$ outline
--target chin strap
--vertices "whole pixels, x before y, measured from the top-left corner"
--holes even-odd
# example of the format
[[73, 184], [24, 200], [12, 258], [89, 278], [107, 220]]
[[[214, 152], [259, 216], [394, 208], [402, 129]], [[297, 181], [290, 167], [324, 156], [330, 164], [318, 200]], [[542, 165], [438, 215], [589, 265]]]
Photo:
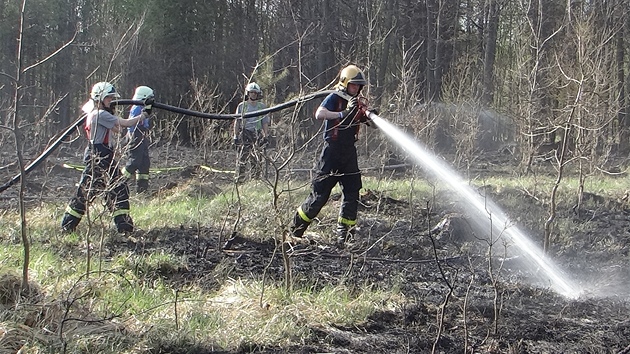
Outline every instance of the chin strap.
[[334, 95], [335, 94], [344, 99], [347, 101], [351, 100], [353, 97], [345, 91], [339, 90], [335, 91], [334, 90]]

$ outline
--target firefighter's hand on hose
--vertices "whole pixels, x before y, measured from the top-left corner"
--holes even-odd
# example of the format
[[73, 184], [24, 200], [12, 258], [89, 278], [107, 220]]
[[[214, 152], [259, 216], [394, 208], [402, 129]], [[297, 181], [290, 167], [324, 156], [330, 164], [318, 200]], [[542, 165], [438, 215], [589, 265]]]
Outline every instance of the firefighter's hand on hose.
[[354, 109], [354, 108], [359, 106], [359, 101], [358, 97], [353, 97], [348, 100], [347, 108], [349, 108]]
[[379, 113], [378, 109], [371, 108], [367, 108], [362, 116], [360, 120], [360, 122], [365, 124], [370, 127], [375, 128], [377, 128], [376, 127], [375, 123], [374, 125], [372, 119], [369, 118], [369, 113], [374, 113], [372, 114], [378, 115]]
[[350, 117], [354, 117], [356, 114], [358, 110], [358, 101], [357, 97], [352, 97], [348, 102], [347, 106], [345, 110], [341, 112], [340, 117], [342, 119], [344, 119], [350, 116]]
[[148, 113], [146, 114], [150, 115], [152, 111], [152, 106], [154, 102], [154, 98], [150, 97], [144, 100], [144, 106], [142, 111]]

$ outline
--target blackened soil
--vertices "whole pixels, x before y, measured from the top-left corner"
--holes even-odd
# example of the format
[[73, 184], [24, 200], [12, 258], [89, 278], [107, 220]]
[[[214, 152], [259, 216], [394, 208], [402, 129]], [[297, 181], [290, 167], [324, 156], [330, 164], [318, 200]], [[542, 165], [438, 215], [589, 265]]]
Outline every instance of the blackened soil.
[[[330, 284], [342, 283], [359, 286], [370, 284], [377, 289], [397, 288], [409, 300], [404, 308], [375, 313], [366, 321], [349, 327], [313, 325], [305, 342], [282, 347], [244, 346], [235, 352], [283, 353], [468, 353], [630, 353], [629, 278], [630, 215], [622, 202], [602, 196], [575, 208], [566, 205], [558, 217], [572, 225], [571, 239], [557, 239], [552, 253], [565, 270], [589, 289], [576, 298], [565, 297], [532, 280], [531, 270], [523, 270], [519, 255], [503, 256], [500, 243], [495, 246], [495, 252], [491, 254], [489, 245], [476, 239], [479, 235], [472, 229], [466, 215], [447, 203], [433, 207], [422, 205], [410, 206], [406, 201], [389, 198], [385, 191], [363, 191], [360, 215], [362, 226], [353, 242], [340, 249], [328, 240], [310, 236], [312, 243], [287, 248], [295, 283]], [[274, 239], [253, 239], [241, 234], [221, 236], [225, 231], [204, 227], [175, 227], [140, 231], [130, 237], [113, 238], [106, 248], [112, 252], [133, 250], [138, 253], [167, 252], [186, 258], [185, 267], [156, 269], [154, 274], [175, 284], [200, 284], [210, 290], [219, 288], [227, 278], [265, 277], [282, 283], [285, 272], [280, 243]], [[507, 210], [520, 216], [520, 223], [533, 231], [535, 242], [541, 243], [540, 225], [547, 212], [539, 200], [526, 191], [515, 190], [501, 191], [488, 186], [489, 193], [496, 202], [516, 196], [522, 201], [517, 210]], [[153, 184], [167, 189], [197, 175], [193, 172], [186, 177], [180, 171], [161, 174]], [[55, 191], [58, 184], [67, 186], [75, 183], [78, 174], [57, 167], [59, 174], [68, 178], [47, 179], [47, 191]], [[34, 178], [32, 195], [43, 185]], [[194, 352], [217, 352], [201, 347]], [[170, 348], [171, 352], [188, 352], [181, 348]]]

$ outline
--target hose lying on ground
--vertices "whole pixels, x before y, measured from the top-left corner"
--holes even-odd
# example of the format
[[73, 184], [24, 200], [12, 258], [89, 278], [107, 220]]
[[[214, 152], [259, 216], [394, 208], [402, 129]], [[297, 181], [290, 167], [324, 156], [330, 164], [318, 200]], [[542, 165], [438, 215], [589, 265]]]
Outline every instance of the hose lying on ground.
[[[335, 91], [331, 90], [326, 90], [299, 97], [296, 99], [271, 107], [262, 110], [254, 111], [242, 114], [226, 114], [206, 113], [169, 105], [157, 102], [153, 103], [154, 108], [162, 109], [176, 113], [207, 119], [220, 120], [231, 120], [239, 118], [247, 118], [259, 116], [278, 111], [317, 98], [326, 96]], [[83, 115], [62, 131], [62, 133], [35, 159], [26, 166], [24, 170], [24, 174], [28, 174], [33, 170], [50, 155], [53, 151], [57, 149], [66, 138], [73, 133], [76, 128], [82, 125], [87, 115]], [[17, 174], [7, 182], [0, 187], [0, 194], [21, 180], [21, 174]], [[144, 101], [132, 100], [116, 100], [111, 103], [117, 105], [144, 105]]]

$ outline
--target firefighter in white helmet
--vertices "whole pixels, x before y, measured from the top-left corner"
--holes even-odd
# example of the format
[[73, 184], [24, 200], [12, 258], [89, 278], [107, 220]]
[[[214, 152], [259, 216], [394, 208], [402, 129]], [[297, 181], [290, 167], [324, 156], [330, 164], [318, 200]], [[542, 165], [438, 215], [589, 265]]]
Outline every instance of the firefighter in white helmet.
[[[114, 159], [113, 134], [121, 132], [121, 127], [128, 127], [136, 124], [147, 117], [148, 113], [144, 112], [132, 119], [124, 119], [116, 116], [111, 105], [112, 99], [120, 97], [113, 85], [108, 82], [98, 82], [92, 88], [90, 96], [94, 107], [87, 112], [84, 126], [89, 142], [84, 155], [85, 166], [75, 195], [70, 202], [62, 218], [61, 227], [64, 232], [74, 232], [82, 218], [85, 214], [91, 200], [100, 194], [104, 194], [107, 206], [112, 212], [115, 225], [120, 233], [132, 232], [134, 228], [133, 221], [130, 215], [129, 194], [128, 187], [118, 168], [118, 164]], [[84, 107], [88, 107], [87, 103]]]
[[337, 243], [341, 247], [354, 236], [356, 229], [359, 192], [362, 187], [361, 174], [358, 165], [355, 143], [360, 123], [370, 124], [365, 115], [365, 109], [360, 109], [358, 97], [361, 91], [367, 82], [362, 71], [356, 65], [349, 65], [341, 71], [336, 91], [326, 97], [316, 111], [315, 115], [316, 119], [325, 121], [324, 144], [312, 183], [312, 191], [296, 212], [291, 230], [292, 237], [302, 238], [305, 231], [329, 199], [332, 190], [336, 184], [340, 184], [343, 196], [336, 231]]
[[[150, 144], [149, 133], [151, 125], [149, 117], [152, 112], [152, 107], [148, 107], [140, 105], [133, 105], [130, 109], [129, 120], [145, 112], [149, 115], [135, 125], [128, 127], [129, 151], [129, 157], [125, 167], [121, 170], [123, 174], [127, 179], [131, 179], [135, 173], [136, 183], [136, 189], [137, 193], [143, 193], [147, 191], [149, 186], [149, 173], [150, 165], [149, 146]], [[153, 89], [147, 86], [138, 86], [135, 90], [133, 100], [144, 101], [148, 99], [154, 99], [154, 93]]]
[[[260, 155], [268, 144], [268, 130], [270, 122], [270, 116], [266, 115], [247, 118], [238, 118], [234, 120], [233, 128], [234, 138], [234, 144], [237, 149], [236, 174], [236, 182], [242, 182], [245, 180], [248, 161], [251, 166], [250, 169], [252, 178], [258, 178], [262, 172], [262, 167], [263, 161]], [[242, 114], [265, 109], [267, 106], [259, 100], [262, 98], [262, 91], [259, 85], [254, 82], [250, 82], [246, 88], [244, 101], [239, 104], [236, 110], [236, 114]]]

